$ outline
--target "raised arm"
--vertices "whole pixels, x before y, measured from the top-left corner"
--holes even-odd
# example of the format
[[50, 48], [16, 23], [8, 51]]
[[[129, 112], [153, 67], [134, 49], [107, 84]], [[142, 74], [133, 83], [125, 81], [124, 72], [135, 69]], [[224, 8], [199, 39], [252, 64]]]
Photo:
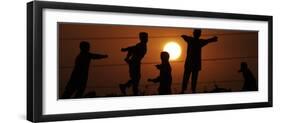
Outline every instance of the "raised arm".
[[134, 46], [129, 46], [131, 47], [121, 48], [121, 50], [122, 52], [131, 51], [136, 47]]
[[105, 55], [99, 54], [91, 53], [91, 58], [94, 59], [101, 59], [109, 57], [107, 56], [109, 55]]
[[127, 52], [126, 58], [124, 59], [128, 64], [130, 61], [130, 57], [131, 57], [133, 53], [133, 49], [134, 50], [136, 46], [132, 46], [125, 48], [121, 48], [122, 53], [123, 52]]
[[194, 37], [192, 37], [185, 35], [181, 35], [181, 36], [188, 44], [192, 39]]
[[207, 39], [200, 39], [202, 47], [203, 46], [204, 46], [208, 44], [208, 43], [217, 42], [218, 39], [217, 36], [214, 36], [214, 37]]

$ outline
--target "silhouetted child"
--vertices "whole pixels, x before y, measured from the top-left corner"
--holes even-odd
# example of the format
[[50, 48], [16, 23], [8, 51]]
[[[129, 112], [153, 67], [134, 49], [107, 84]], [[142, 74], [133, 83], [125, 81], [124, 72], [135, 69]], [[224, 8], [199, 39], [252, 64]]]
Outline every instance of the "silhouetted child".
[[160, 85], [158, 89], [159, 94], [161, 95], [170, 94], [172, 93], [171, 90], [172, 79], [171, 70], [172, 72], [171, 67], [169, 61], [169, 56], [168, 52], [161, 52], [161, 61], [162, 63], [158, 65], [156, 65], [156, 67], [159, 71], [160, 69], [160, 74], [157, 78], [153, 79], [148, 79], [148, 81], [153, 81], [151, 82], [158, 83], [159, 81]]
[[124, 84], [120, 84], [119, 86], [121, 91], [123, 95], [126, 95], [126, 89], [130, 87], [131, 86], [133, 86], [133, 93], [134, 95], [138, 95], [139, 91], [138, 89], [138, 85], [140, 80], [141, 74], [141, 61], [145, 55], [147, 51], [148, 33], [144, 32], [140, 32], [139, 35], [140, 43], [136, 44], [136, 45], [121, 49], [122, 52], [127, 52], [127, 55], [125, 59], [129, 66], [129, 70], [130, 80]]
[[185, 35], [180, 36], [188, 43], [187, 56], [185, 62], [183, 78], [182, 85], [182, 89], [181, 93], [185, 93], [184, 92], [187, 88], [188, 83], [190, 75], [191, 75], [192, 72], [192, 81], [191, 85], [192, 89], [192, 93], [196, 93], [196, 86], [199, 72], [201, 69], [201, 57], [202, 47], [203, 47], [209, 43], [218, 41], [216, 36], [212, 37], [214, 38], [204, 39], [200, 39], [201, 33], [201, 29], [195, 29], [193, 33], [193, 37], [192, 37]]
[[80, 98], [82, 97], [86, 87], [88, 78], [88, 73], [90, 62], [91, 60], [98, 59], [106, 58], [108, 57], [107, 55], [103, 55], [92, 53], [89, 52], [90, 48], [90, 44], [88, 42], [84, 41], [83, 40], [80, 44], [80, 52], [78, 56], [76, 57], [74, 69], [73, 70], [69, 81], [66, 86], [65, 90], [61, 98], [65, 99], [70, 98], [75, 93], [74, 99], [75, 98]]
[[241, 67], [239, 71], [237, 72], [242, 72], [244, 80], [244, 84], [242, 88], [242, 91], [257, 91], [258, 89], [257, 83], [255, 78], [252, 73], [248, 67], [247, 63], [245, 62], [241, 62]]

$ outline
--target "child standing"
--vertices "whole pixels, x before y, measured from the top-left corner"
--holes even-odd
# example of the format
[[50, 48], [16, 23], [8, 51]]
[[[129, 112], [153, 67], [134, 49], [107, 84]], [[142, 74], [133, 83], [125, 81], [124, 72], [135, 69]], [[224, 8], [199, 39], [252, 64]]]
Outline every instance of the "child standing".
[[123, 95], [126, 95], [126, 90], [131, 86], [133, 86], [133, 95], [137, 96], [139, 94], [139, 90], [138, 87], [141, 76], [141, 61], [145, 55], [147, 51], [148, 33], [144, 32], [140, 32], [139, 35], [140, 42], [137, 44], [136, 45], [121, 49], [122, 52], [127, 52], [127, 55], [125, 59], [129, 66], [129, 70], [130, 80], [123, 84], [120, 84], [119, 87]]
[[186, 55], [187, 54], [184, 67], [184, 71], [182, 85], [182, 89], [181, 93], [185, 93], [184, 92], [187, 88], [188, 83], [190, 75], [192, 74], [192, 84], [191, 82], [192, 93], [196, 93], [196, 88], [198, 76], [201, 69], [201, 62], [202, 48], [208, 44], [217, 41], [217, 37], [215, 36], [211, 38], [207, 39], [202, 39], [200, 38], [201, 34], [201, 29], [195, 29], [193, 32], [193, 37], [187, 36], [188, 35], [183, 35], [181, 36], [188, 45], [187, 51]]
[[171, 67], [169, 61], [169, 53], [167, 52], [161, 52], [160, 58], [161, 56], [161, 62], [163, 63], [156, 65], [156, 67], [159, 71], [160, 69], [160, 74], [157, 78], [151, 79], [149, 79], [147, 80], [155, 83], [160, 83], [160, 85], [158, 89], [159, 94], [161, 95], [170, 94], [172, 93], [171, 88], [172, 81], [171, 70], [172, 72]]
[[86, 41], [82, 41], [80, 44], [80, 52], [76, 58], [75, 61], [75, 65], [71, 75], [70, 79], [65, 88], [65, 90], [62, 96], [60, 97], [63, 99], [70, 99], [75, 92], [74, 98], [82, 98], [85, 90], [86, 88], [88, 77], [89, 67], [91, 60], [102, 59], [109, 57], [107, 56], [109, 55], [98, 54], [89, 52], [90, 48], [90, 43]]

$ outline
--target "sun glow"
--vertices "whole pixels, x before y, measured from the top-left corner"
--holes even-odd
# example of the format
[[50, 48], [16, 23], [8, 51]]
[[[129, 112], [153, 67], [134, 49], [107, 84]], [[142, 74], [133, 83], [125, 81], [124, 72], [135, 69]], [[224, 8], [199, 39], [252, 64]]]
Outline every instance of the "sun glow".
[[179, 44], [175, 42], [169, 42], [165, 44], [163, 51], [164, 51], [168, 52], [170, 56], [170, 60], [175, 60], [179, 58], [181, 54], [181, 48]]

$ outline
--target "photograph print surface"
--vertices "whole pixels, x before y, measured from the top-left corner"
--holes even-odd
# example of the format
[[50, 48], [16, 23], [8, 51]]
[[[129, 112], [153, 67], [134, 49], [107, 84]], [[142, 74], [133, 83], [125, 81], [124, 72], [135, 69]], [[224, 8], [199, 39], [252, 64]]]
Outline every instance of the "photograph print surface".
[[185, 94], [208, 93], [222, 93], [252, 91], [258, 91], [258, 31], [213, 29], [195, 28], [161, 27], [146, 26], [124, 25], [91, 24], [77, 23], [62, 23], [61, 21], [58, 25], [58, 65], [59, 69], [58, 82], [58, 99], [65, 99], [87, 98], [108, 97], [137, 96], [156, 95]]

